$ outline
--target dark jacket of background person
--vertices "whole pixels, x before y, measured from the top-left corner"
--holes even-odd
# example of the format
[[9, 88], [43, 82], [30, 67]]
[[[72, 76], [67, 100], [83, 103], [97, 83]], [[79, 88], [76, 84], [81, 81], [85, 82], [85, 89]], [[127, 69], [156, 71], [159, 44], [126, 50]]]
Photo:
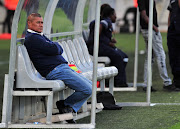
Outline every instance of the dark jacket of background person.
[[[146, 10], [146, 13], [149, 18], [149, 0], [138, 0], [139, 11], [141, 12], [142, 10]], [[157, 18], [157, 12], [155, 6], [156, 8], [156, 4], [154, 0], [153, 13], [153, 24], [157, 27], [158, 27]], [[141, 16], [140, 19], [140, 24], [142, 29], [148, 29], [148, 25]]]
[[[173, 29], [175, 30], [174, 33], [179, 34], [180, 34], [180, 5], [178, 4], [178, 0], [170, 0], [170, 6], [169, 4], [168, 9], [170, 12], [169, 26], [170, 28], [169, 27], [170, 30]], [[173, 33], [172, 31], [171, 33]]]
[[170, 11], [169, 16], [168, 23], [169, 27], [168, 28], [167, 43], [169, 52], [169, 56], [170, 64], [173, 76], [173, 80], [174, 84], [177, 88], [180, 88], [180, 0], [170, 0], [170, 3], [168, 9]]
[[[102, 24], [105, 29], [104, 29], [100, 35], [99, 40], [99, 44], [100, 46], [104, 45], [108, 45], [109, 47], [109, 44], [111, 41], [113, 29], [112, 27], [112, 23], [110, 19], [111, 18], [106, 18], [102, 20], [101, 19], [100, 24]], [[90, 33], [87, 45], [90, 46], [90, 54], [93, 54], [94, 38], [94, 35], [95, 21], [92, 21], [90, 24], [89, 29], [90, 27]], [[92, 45], [92, 49], [91, 47]]]

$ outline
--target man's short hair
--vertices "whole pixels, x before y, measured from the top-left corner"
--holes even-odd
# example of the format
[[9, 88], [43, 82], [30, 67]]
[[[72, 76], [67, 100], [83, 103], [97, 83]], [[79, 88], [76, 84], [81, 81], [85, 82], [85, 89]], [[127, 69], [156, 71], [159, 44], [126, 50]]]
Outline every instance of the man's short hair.
[[26, 22], [31, 21], [36, 17], [43, 17], [38, 13], [32, 13], [28, 16], [27, 20], [28, 21]]

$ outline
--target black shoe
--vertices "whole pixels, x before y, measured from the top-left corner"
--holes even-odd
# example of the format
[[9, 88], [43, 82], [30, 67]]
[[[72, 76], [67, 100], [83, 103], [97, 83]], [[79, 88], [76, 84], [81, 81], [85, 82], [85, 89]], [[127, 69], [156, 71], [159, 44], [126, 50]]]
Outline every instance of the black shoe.
[[[151, 88], [151, 92], [156, 92], [157, 90], [152, 87]], [[143, 87], [143, 91], [147, 91], [147, 87]]]
[[60, 100], [56, 102], [56, 105], [58, 109], [60, 114], [63, 114], [62, 110], [65, 108], [64, 101], [65, 100]]
[[[71, 107], [67, 106], [64, 105], [64, 100], [60, 100], [56, 102], [56, 105], [58, 109], [60, 114], [69, 113], [73, 113], [74, 111]], [[73, 119], [69, 119], [71, 120], [66, 120], [67, 123], [73, 123], [71, 124], [75, 123], [74, 124], [77, 122]]]
[[69, 119], [71, 120], [66, 120], [66, 122], [72, 124], [76, 124], [76, 121], [73, 119]]
[[[65, 113], [73, 113], [74, 111], [71, 107], [67, 106], [63, 109], [62, 108], [62, 112]], [[66, 120], [66, 122], [72, 124], [76, 124], [76, 121], [73, 119], [69, 119], [71, 120]]]
[[163, 86], [163, 89], [169, 91], [180, 91], [180, 88], [178, 87], [173, 86], [175, 85], [169, 85], [167, 86]]
[[68, 106], [64, 107], [66, 108], [61, 109], [61, 112], [64, 113], [73, 113], [74, 112], [72, 108]]

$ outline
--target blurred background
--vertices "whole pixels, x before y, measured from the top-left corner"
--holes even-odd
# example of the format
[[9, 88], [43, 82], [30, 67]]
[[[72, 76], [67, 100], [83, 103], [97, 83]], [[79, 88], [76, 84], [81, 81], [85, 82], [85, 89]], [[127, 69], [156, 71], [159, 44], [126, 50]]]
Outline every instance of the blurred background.
[[1, 11], [0, 16], [0, 39], [10, 39], [11, 37], [10, 32], [11, 34], [11, 29], [12, 21], [14, 14], [15, 10], [19, 0], [0, 0], [0, 13]]
[[[117, 21], [114, 25], [114, 28], [115, 32], [120, 33], [118, 32], [129, 33], [134, 33], [136, 28], [135, 27], [136, 20], [137, 0], [101, 0], [102, 4], [104, 3], [108, 3], [109, 4], [114, 8], [115, 8], [117, 16]], [[12, 20], [17, 4], [19, 0], [0, 0], [0, 38], [6, 38], [10, 38], [11, 28]], [[168, 13], [167, 8], [169, 1], [167, 0], [156, 0], [157, 2], [158, 20], [160, 27], [160, 31], [162, 32], [166, 32], [167, 30], [167, 23]]]

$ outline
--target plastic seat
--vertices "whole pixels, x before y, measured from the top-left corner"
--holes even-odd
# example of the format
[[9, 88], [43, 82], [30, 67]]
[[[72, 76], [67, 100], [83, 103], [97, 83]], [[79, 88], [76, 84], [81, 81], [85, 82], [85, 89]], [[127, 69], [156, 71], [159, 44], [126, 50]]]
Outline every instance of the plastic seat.
[[[53, 98], [53, 95], [55, 92], [62, 91], [65, 89], [65, 84], [60, 80], [45, 80], [45, 78], [40, 75], [33, 65], [30, 59], [27, 51], [24, 45], [18, 45], [17, 48], [17, 63], [16, 68], [17, 66], [16, 79], [16, 87], [15, 87], [13, 92], [13, 96], [20, 96], [20, 100], [16, 99], [14, 103], [20, 103], [18, 104], [17, 104], [13, 107], [15, 111], [18, 111], [20, 115], [14, 113], [14, 117], [18, 119], [24, 119], [28, 116], [31, 116], [32, 114], [31, 110], [32, 111], [36, 112], [35, 108], [37, 106], [42, 107], [40, 106], [42, 105], [41, 101], [36, 100], [36, 98], [34, 97], [46, 96], [47, 98], [47, 102], [46, 107], [47, 111], [46, 116], [46, 122], [47, 124], [51, 124], [52, 123], [51, 120], [52, 115], [53, 103], [54, 102], [56, 101], [56, 97]], [[36, 105], [36, 101], [40, 104]], [[39, 108], [39, 110], [37, 112], [42, 110]], [[26, 110], [26, 113], [23, 112]], [[25, 106], [28, 105], [29, 107]], [[28, 97], [32, 96], [31, 97], [31, 98]]]
[[[83, 53], [84, 56], [86, 61], [87, 61], [92, 67], [93, 63], [92, 61], [89, 53], [85, 42], [83, 38], [81, 37], [79, 37], [78, 40], [82, 49]], [[118, 73], [118, 71], [116, 67], [112, 66], [110, 67], [105, 67], [107, 71], [108, 73], [109, 71], [109, 77], [116, 76]]]
[[[106, 67], [107, 66], [109, 65], [111, 61], [109, 57], [105, 56], [100, 56], [102, 57], [98, 57], [98, 63], [104, 63]], [[88, 39], [90, 31], [89, 29], [87, 30], [83, 30], [82, 33], [83, 38], [86, 44], [88, 41]], [[93, 58], [93, 56], [90, 57]]]
[[78, 70], [82, 71], [82, 75], [91, 80], [92, 80], [92, 71], [87, 71], [85, 72], [83, 71], [82, 70], [79, 66], [79, 65], [76, 64], [74, 60], [70, 50], [66, 42], [64, 40], [63, 42], [59, 42], [59, 43], [63, 49], [63, 53], [62, 56], [67, 60], [69, 64], [75, 64], [78, 69]]
[[88, 40], [90, 30], [88, 28], [87, 30], [83, 30], [82, 33], [83, 37], [86, 43]]
[[[72, 44], [72, 42], [70, 42], [69, 46], [74, 46], [76, 49], [76, 51], [79, 57], [79, 59], [81, 62], [86, 68], [86, 69], [93, 70], [93, 65], [92, 61], [89, 65], [88, 61], [87, 63], [85, 59], [86, 58], [83, 53], [83, 47], [82, 49], [81, 45], [77, 39], [74, 39]], [[107, 78], [108, 76], [112, 76], [109, 70], [110, 69], [112, 68], [109, 67], [98, 67], [98, 72], [102, 74], [104, 78]], [[71, 52], [75, 52], [75, 50], [71, 50], [73, 51]], [[73, 47], [71, 48], [73, 49]]]
[[[77, 63], [82, 63], [81, 65], [86, 68], [86, 70], [94, 71], [93, 70], [93, 62], [91, 60], [90, 56], [88, 52], [87, 47], [83, 39], [84, 38], [78, 38], [80, 39], [78, 40], [76, 39], [72, 40], [74, 41], [73, 43], [71, 40], [67, 41], [66, 47], [67, 46], [68, 46], [71, 54], [75, 59], [75, 64], [76, 62], [77, 61], [79, 62]], [[114, 75], [115, 77], [118, 73], [118, 71], [116, 67], [112, 66], [110, 67], [98, 67], [97, 72], [97, 78], [100, 82], [100, 86], [102, 91], [104, 91], [105, 85], [105, 79], [108, 79], [109, 81], [110, 92], [113, 94], [114, 80]], [[89, 60], [89, 66], [85, 59], [86, 57], [90, 59], [86, 59]], [[81, 41], [81, 45], [79, 40], [81, 40], [82, 42]]]
[[55, 91], [59, 91], [64, 89], [65, 87], [63, 81], [59, 80], [45, 80], [37, 71], [32, 64], [32, 62], [31, 62], [28, 54], [26, 49], [24, 45], [19, 45], [18, 47], [17, 64], [17, 73], [16, 84], [16, 88], [20, 88], [24, 89], [29, 88], [33, 89], [34, 88], [38, 89], [43, 88], [48, 88], [46, 89], [52, 88], [54, 92]]
[[[75, 64], [76, 64], [80, 67], [81, 71], [86, 72], [92, 71], [91, 72], [94, 70], [92, 68], [94, 67], [86, 67], [85, 63], [86, 65], [85, 61], [84, 64], [85, 65], [83, 65], [80, 57], [84, 56], [83, 55], [84, 54], [79, 52], [79, 55], [78, 54], [77, 50], [78, 51], [75, 47], [77, 44], [75, 45], [70, 39], [69, 41], [68, 39], [67, 44], [69, 47], [71, 53], [73, 57]], [[104, 72], [102, 71], [104, 70], [99, 70], [98, 68], [97, 73], [97, 79], [100, 80], [105, 79], [108, 75]], [[78, 56], [80, 55], [82, 56]]]

